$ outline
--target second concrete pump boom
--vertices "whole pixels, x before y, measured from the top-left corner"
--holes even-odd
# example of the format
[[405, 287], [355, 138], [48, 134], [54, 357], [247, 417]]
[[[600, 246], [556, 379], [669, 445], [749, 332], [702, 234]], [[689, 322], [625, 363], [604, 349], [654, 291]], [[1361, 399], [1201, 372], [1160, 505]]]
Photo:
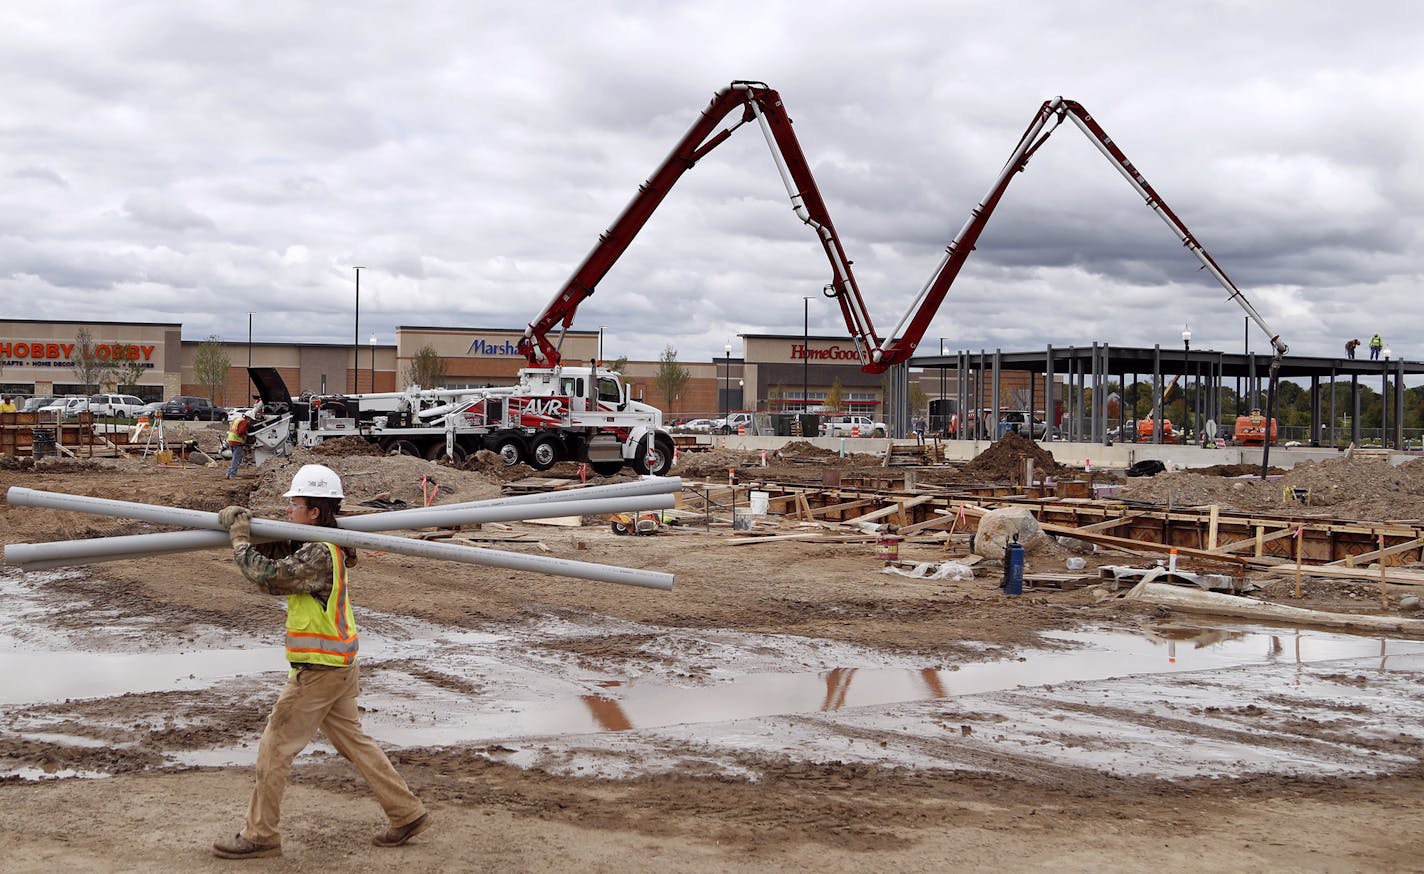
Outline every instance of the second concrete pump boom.
[[[548, 306], [528, 326], [518, 348], [532, 367], [556, 367], [560, 362], [559, 344], [580, 303], [591, 295], [680, 177], [745, 123], [756, 121], [766, 138], [796, 215], [816, 233], [830, 264], [832, 276], [823, 292], [838, 302], [865, 372], [879, 373], [910, 358], [1014, 176], [1025, 169], [1029, 160], [1066, 117], [1075, 123], [1220, 284], [1228, 294], [1269, 337], [1273, 348], [1272, 387], [1286, 346], [1195, 237], [1082, 106], [1061, 96], [1043, 103], [991, 188], [947, 248], [944, 256], [894, 329], [882, 337], [875, 329], [853, 275], [850, 264], [778, 93], [760, 82], [736, 81], [719, 93], [605, 233]], [[723, 119], [740, 109], [740, 120], [713, 133]], [[558, 327], [558, 342], [548, 335]]]

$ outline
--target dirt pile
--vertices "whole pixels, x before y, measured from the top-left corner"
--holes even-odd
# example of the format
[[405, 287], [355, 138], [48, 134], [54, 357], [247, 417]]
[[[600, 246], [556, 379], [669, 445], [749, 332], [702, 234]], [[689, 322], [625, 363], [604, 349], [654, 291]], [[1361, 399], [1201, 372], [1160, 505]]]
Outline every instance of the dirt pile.
[[[343, 503], [347, 507], [375, 498], [404, 502], [411, 507], [487, 499], [500, 496], [503, 480], [481, 470], [463, 470], [410, 456], [363, 453], [322, 455], [315, 449], [297, 448], [290, 457], [273, 459], [262, 466], [252, 484], [249, 506], [259, 513], [283, 509], [287, 499], [281, 496], [288, 489], [293, 475], [304, 463], [322, 464], [335, 470], [341, 477], [346, 497]], [[514, 478], [529, 476], [530, 470], [520, 466], [510, 469], [518, 474]]]
[[1397, 466], [1380, 460], [1343, 457], [1334, 459], [1304, 462], [1281, 474], [1264, 481], [1252, 474], [1227, 478], [1194, 470], [1165, 473], [1154, 477], [1130, 480], [1117, 492], [1121, 498], [1164, 505], [1193, 506], [1216, 504], [1228, 509], [1297, 514], [1317, 514], [1373, 521], [1394, 520], [1416, 520], [1424, 516], [1424, 459], [1415, 459]]
[[964, 466], [963, 471], [968, 475], [986, 480], [1007, 481], [1021, 475], [1024, 459], [1032, 459], [1034, 463], [1035, 477], [1042, 473], [1060, 477], [1066, 469], [1057, 463], [1051, 453], [1033, 441], [1015, 432], [1008, 432], [988, 449], [978, 455]]
[[324, 457], [345, 456], [376, 456], [385, 454], [378, 446], [359, 436], [350, 436], [327, 440], [310, 450], [313, 455]]

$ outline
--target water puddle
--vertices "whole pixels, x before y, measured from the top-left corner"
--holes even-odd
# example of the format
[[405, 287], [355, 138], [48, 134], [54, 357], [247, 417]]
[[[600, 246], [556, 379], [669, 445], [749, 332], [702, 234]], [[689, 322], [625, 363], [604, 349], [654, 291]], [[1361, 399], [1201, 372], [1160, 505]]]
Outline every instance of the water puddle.
[[675, 686], [657, 680], [605, 681], [602, 693], [529, 701], [450, 700], [437, 718], [422, 719], [419, 712], [394, 701], [381, 708], [370, 695], [362, 699], [375, 710], [370, 729], [384, 740], [405, 745], [440, 745], [513, 738], [666, 727], [674, 725], [837, 711], [1081, 681], [1250, 666], [1369, 658], [1371, 670], [1388, 671], [1391, 657], [1424, 654], [1424, 642], [1379, 639], [1309, 631], [1279, 631], [1256, 628], [1210, 628], [1173, 626], [1145, 635], [1111, 632], [1046, 634], [1072, 648], [1032, 651], [1019, 660], [975, 663], [948, 669], [839, 668], [807, 673], [750, 674], [699, 687]]
[[20, 650], [13, 639], [0, 636], [0, 675], [6, 678], [0, 686], [0, 705], [27, 704], [138, 693], [206, 688], [215, 680], [268, 671], [285, 671], [284, 652], [279, 648], [205, 650], [201, 649], [145, 653], [110, 653]]

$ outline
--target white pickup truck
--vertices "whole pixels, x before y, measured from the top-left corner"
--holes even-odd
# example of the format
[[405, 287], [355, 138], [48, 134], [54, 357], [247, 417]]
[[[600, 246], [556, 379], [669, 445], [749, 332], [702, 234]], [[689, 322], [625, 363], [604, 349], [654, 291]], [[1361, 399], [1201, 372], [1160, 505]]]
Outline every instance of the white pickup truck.
[[864, 416], [835, 416], [827, 419], [821, 426], [821, 436], [838, 437], [850, 437], [854, 436], [882, 438], [888, 436], [888, 428], [884, 422], [875, 422]]

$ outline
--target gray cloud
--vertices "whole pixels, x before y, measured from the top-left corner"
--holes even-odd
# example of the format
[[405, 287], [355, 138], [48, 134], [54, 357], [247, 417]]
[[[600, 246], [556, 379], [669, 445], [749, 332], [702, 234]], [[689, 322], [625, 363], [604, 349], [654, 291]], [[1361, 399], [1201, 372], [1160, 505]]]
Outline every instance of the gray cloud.
[[[543, 307], [718, 89], [734, 78], [761, 78], [780, 91], [854, 265], [877, 329], [890, 330], [989, 185], [1040, 102], [1059, 93], [1083, 102], [1297, 352], [1334, 355], [1344, 334], [1369, 336], [1389, 314], [1394, 348], [1414, 358], [1424, 339], [1416, 314], [1424, 187], [1424, 123], [1405, 110], [1424, 81], [1415, 41], [1424, 17], [1417, 4], [1386, 2], [1348, 9], [1321, 2], [1174, 5], [1068, 2], [1037, 10], [1031, 21], [983, 1], [936, 7], [906, 0], [818, 6], [770, 0], [750, 18], [692, 2], [542, 3], [526, 8], [442, 2], [419, 10], [371, 7], [346, 16], [302, 4], [180, 7], [141, 1], [116, 8], [83, 2], [27, 7], [0, 36], [0, 85], [6, 93], [0, 171], [11, 184], [0, 224], [0, 293], [12, 318], [66, 317], [92, 306], [117, 319], [183, 320], [188, 336], [246, 337], [246, 312], [255, 312], [259, 338], [343, 342], [351, 338], [354, 263], [363, 264], [361, 325], [389, 339], [396, 324], [521, 327]], [[1078, 131], [1065, 126], [1018, 176], [927, 334], [926, 344], [1030, 348], [1052, 343], [1178, 344], [1182, 324], [1193, 323], [1194, 347], [1240, 348], [1241, 314]], [[818, 296], [829, 272], [813, 234], [794, 218], [760, 132], [747, 125], [686, 175], [579, 313], [575, 328], [606, 326], [619, 352], [650, 359], [670, 341], [685, 360], [710, 358], [738, 331], [800, 333], [806, 293], [813, 333], [845, 332], [836, 304]]]

